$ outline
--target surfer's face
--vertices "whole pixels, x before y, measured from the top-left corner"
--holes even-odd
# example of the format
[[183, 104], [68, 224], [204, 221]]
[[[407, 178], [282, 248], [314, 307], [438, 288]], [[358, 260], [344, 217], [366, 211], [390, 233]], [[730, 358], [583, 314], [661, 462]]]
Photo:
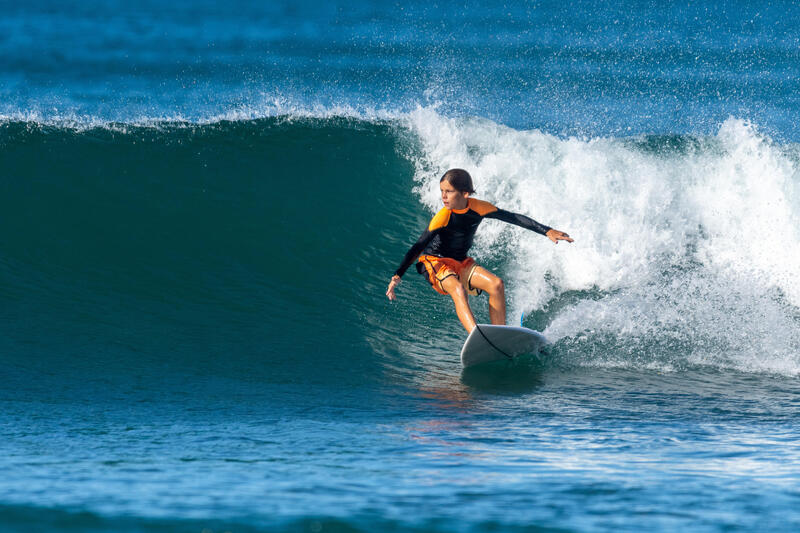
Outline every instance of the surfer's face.
[[458, 191], [446, 180], [440, 181], [441, 196], [444, 206], [449, 209], [462, 209], [468, 206], [468, 198], [470, 193]]

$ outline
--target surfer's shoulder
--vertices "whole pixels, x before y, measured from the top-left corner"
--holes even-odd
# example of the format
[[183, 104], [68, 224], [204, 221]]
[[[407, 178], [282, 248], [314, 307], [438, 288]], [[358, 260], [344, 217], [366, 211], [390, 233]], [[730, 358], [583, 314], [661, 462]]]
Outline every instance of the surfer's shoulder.
[[482, 200], [474, 198], [469, 198], [468, 208], [483, 216], [498, 210], [498, 208], [489, 202]]
[[442, 208], [437, 213], [431, 220], [428, 227], [428, 231], [433, 231], [440, 228], [447, 226], [452, 211], [446, 208]]

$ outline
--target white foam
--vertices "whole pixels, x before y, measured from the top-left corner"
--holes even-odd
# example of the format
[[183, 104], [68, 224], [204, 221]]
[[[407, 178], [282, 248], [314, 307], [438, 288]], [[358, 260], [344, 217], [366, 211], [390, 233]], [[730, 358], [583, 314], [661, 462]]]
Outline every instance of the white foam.
[[[644, 148], [645, 140], [595, 139], [562, 139], [537, 131], [519, 131], [482, 119], [456, 119], [439, 116], [435, 110], [420, 108], [405, 118], [419, 137], [425, 153], [417, 164], [418, 193], [431, 212], [439, 208], [438, 179], [447, 168], [461, 167], [472, 173], [479, 197], [572, 234], [576, 243], [554, 245], [540, 236], [496, 222], [484, 222], [476, 240], [475, 255], [482, 260], [499, 252], [508, 257], [506, 277], [513, 317], [522, 311], [559, 306], [545, 334], [553, 340], [577, 338], [592, 330], [610, 349], [632, 354], [638, 349], [654, 351], [645, 361], [661, 358], [663, 368], [681, 367], [685, 363], [796, 375], [800, 373], [800, 181], [796, 157], [761, 134], [751, 124], [732, 118], [724, 122], [715, 136], [690, 142], [684, 150]], [[673, 361], [674, 353], [684, 353], [682, 361]]]

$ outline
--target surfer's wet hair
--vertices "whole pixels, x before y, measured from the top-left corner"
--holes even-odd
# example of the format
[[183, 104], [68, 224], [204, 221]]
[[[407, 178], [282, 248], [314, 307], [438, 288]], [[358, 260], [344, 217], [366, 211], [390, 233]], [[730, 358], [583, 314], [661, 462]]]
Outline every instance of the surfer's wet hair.
[[450, 169], [444, 174], [440, 180], [440, 183], [445, 180], [458, 191], [463, 193], [467, 192], [471, 194], [475, 193], [471, 176], [468, 172], [462, 169]]

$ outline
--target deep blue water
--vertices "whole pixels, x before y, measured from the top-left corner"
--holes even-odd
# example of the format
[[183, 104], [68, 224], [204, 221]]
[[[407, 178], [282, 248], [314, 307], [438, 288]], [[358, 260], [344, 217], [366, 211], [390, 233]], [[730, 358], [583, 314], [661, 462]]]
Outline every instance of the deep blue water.
[[[546, 3], [384, 3], [373, 5], [224, 2], [1, 3], [0, 57], [0, 531], [710, 531], [797, 530], [800, 525], [800, 169], [797, 116], [800, 14], [795, 3]], [[544, 332], [553, 343], [543, 358], [465, 373], [457, 358], [465, 335], [449, 303], [410, 270], [391, 304], [384, 296], [389, 277], [436, 209], [438, 177], [451, 166], [470, 170], [480, 197], [569, 232], [577, 242], [555, 246], [539, 236], [489, 220], [480, 227], [473, 253], [478, 261], [506, 279], [510, 320]], [[485, 297], [471, 299], [480, 321], [488, 320]]]

